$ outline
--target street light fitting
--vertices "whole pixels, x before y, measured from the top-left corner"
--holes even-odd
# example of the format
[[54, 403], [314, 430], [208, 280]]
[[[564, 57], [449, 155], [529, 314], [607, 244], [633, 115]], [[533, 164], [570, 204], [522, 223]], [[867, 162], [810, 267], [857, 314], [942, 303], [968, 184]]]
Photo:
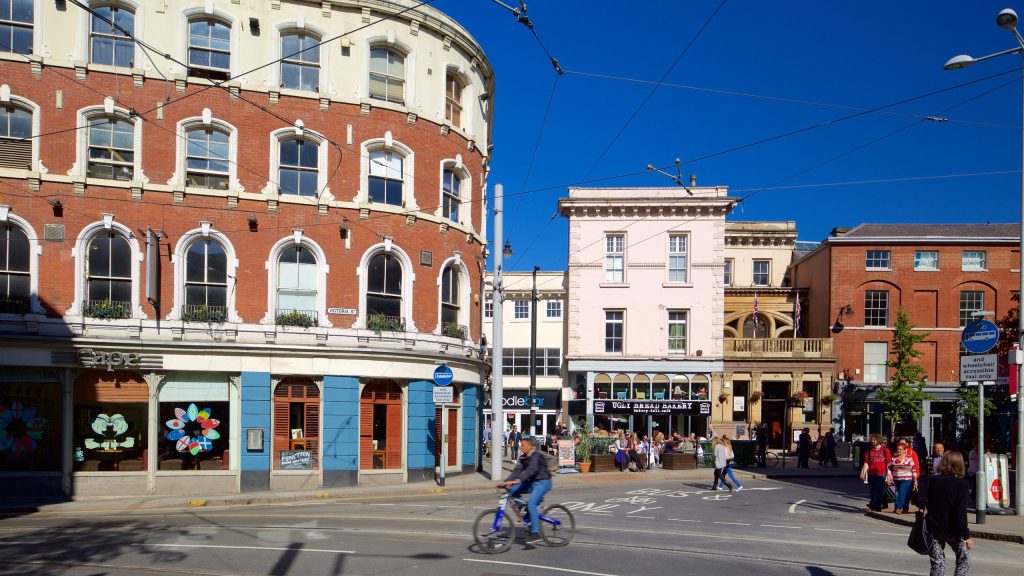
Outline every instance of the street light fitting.
[[506, 240], [503, 247], [502, 253], [505, 258], [510, 258], [513, 254], [511, 246], [510, 241]]
[[965, 68], [977, 62], [974, 58], [968, 55], [961, 54], [950, 58], [943, 67], [946, 70], [953, 70]]
[[1017, 24], [1019, 20], [1017, 13], [1013, 9], [1005, 8], [997, 16], [996, 22], [999, 27], [1005, 29], [1013, 29]]

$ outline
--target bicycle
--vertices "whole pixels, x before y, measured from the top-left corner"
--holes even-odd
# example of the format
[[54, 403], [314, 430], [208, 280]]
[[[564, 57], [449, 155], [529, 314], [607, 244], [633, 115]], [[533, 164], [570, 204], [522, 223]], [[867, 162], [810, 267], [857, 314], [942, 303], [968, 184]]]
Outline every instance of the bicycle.
[[[509, 488], [503, 488], [496, 509], [487, 510], [478, 515], [474, 523], [474, 539], [482, 551], [489, 554], [501, 553], [509, 549], [515, 535], [515, 523], [516, 519], [526, 525], [529, 520], [529, 513], [526, 507], [526, 501], [518, 497], [513, 500], [512, 515], [507, 512], [510, 496]], [[542, 510], [540, 516], [540, 536], [549, 546], [558, 547], [569, 545], [575, 533], [575, 520], [569, 509], [560, 504], [551, 504]]]
[[766, 451], [762, 454], [757, 454], [754, 458], [758, 460], [763, 457], [763, 461], [764, 465], [770, 467], [774, 467], [778, 465], [780, 460], [777, 452], [771, 451]]

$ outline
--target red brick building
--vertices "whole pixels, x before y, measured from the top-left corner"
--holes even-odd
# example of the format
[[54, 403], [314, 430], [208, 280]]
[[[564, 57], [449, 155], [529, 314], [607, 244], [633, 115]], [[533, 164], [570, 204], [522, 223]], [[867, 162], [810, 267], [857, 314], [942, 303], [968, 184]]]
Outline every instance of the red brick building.
[[125, 1], [75, 3], [15, 2], [0, 17], [0, 125], [0, 406], [35, 432], [0, 444], [0, 486], [29, 487], [25, 474], [39, 478], [33, 488], [80, 494], [191, 493], [195, 471], [205, 470], [204, 493], [356, 484], [369, 475], [400, 482], [433, 478], [441, 446], [430, 386], [436, 365], [447, 364], [454, 374], [457, 401], [449, 407], [448, 468], [476, 468], [477, 400], [485, 366], [480, 353], [480, 297], [486, 241], [486, 179], [490, 150], [492, 70], [476, 39], [443, 12], [403, 0], [330, 2], [256, 1], [145, 3]]
[[987, 319], [996, 320], [1006, 317], [1018, 305], [1010, 300], [1019, 288], [1019, 226], [1015, 224], [862, 224], [848, 231], [834, 233], [815, 250], [793, 264], [791, 276], [794, 287], [810, 291], [806, 313], [808, 337], [833, 337], [840, 397], [834, 418], [849, 438], [889, 430], [883, 423], [880, 405], [874, 401], [876, 389], [887, 382], [893, 371], [884, 365], [890, 357], [892, 331], [898, 306], [904, 306], [917, 330], [929, 335], [917, 348], [923, 354], [918, 360], [928, 373], [926, 391], [936, 399], [926, 402], [926, 414], [919, 426], [926, 438], [948, 438], [956, 435], [955, 390], [959, 383], [960, 338], [963, 327], [981, 311], [995, 312]]

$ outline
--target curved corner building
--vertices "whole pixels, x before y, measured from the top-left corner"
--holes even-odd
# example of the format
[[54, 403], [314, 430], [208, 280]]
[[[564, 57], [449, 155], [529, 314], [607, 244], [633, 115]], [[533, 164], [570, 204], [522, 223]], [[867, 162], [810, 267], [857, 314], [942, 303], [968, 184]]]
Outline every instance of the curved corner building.
[[[430, 480], [441, 464], [451, 473], [475, 468], [478, 459], [479, 399], [485, 365], [480, 354], [480, 297], [486, 238], [486, 184], [494, 87], [493, 72], [478, 43], [451, 17], [409, 0], [225, 0], [61, 2], [11, 0], [0, 9], [0, 128], [0, 423], [0, 487], [77, 495], [202, 494]], [[454, 401], [442, 413], [432, 402], [433, 371], [444, 364], [454, 372]], [[448, 421], [447, 460], [441, 463], [441, 419]]]

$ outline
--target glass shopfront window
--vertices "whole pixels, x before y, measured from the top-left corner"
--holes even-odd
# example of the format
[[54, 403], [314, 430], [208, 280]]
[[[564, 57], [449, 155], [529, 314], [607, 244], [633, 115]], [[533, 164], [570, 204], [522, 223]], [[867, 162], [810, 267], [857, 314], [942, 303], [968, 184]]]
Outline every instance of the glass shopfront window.
[[158, 470], [221, 470], [229, 468], [230, 456], [230, 408], [227, 378], [221, 375], [182, 374], [168, 377], [160, 390], [158, 425], [160, 431], [158, 465]]
[[102, 472], [137, 471], [146, 470], [145, 454], [147, 446], [148, 386], [140, 376], [130, 373], [88, 372], [79, 377], [74, 384], [74, 442], [73, 455], [76, 471], [97, 471]]
[[62, 428], [61, 385], [56, 382], [41, 382], [35, 377], [24, 381], [0, 382], [0, 472], [61, 471], [61, 432]]

